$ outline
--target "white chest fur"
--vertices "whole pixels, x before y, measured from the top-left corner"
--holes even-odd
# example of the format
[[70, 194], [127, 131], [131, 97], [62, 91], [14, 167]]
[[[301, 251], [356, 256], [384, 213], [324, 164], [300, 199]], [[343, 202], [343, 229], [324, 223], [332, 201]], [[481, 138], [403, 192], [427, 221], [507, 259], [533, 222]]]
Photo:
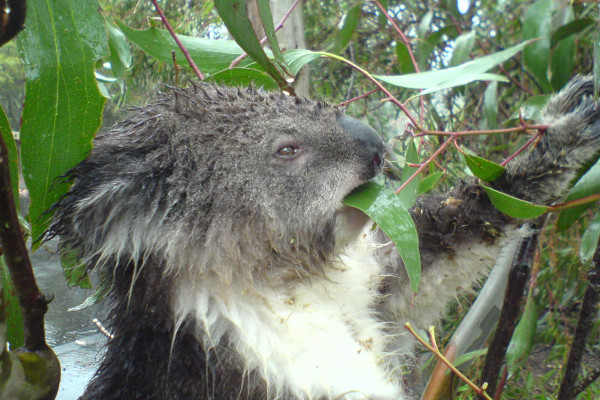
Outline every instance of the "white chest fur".
[[263, 287], [243, 292], [231, 287], [228, 294], [216, 293], [214, 288], [201, 283], [182, 282], [178, 288], [174, 311], [180, 321], [190, 315], [195, 317], [201, 330], [205, 348], [216, 345], [226, 332], [230, 345], [239, 353], [247, 371], [255, 371], [266, 381], [270, 399], [285, 391], [293, 394], [300, 399], [326, 398], [363, 399], [398, 399], [402, 397], [396, 377], [389, 373], [390, 360], [386, 349], [388, 338], [384, 331], [384, 323], [378, 320], [374, 306], [378, 295], [377, 288], [381, 278], [381, 270], [371, 255], [374, 245], [367, 239], [345, 252], [327, 274], [327, 279], [316, 279], [286, 288]]

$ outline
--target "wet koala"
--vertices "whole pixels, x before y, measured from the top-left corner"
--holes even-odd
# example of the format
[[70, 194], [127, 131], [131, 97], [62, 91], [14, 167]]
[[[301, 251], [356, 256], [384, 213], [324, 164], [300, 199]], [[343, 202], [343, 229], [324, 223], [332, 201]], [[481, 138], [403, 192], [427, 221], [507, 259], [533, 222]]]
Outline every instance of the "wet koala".
[[[424, 329], [438, 320], [446, 305], [488, 271], [508, 244], [519, 239], [521, 222], [496, 211], [477, 181], [465, 182], [448, 193], [433, 194], [419, 199], [411, 212], [418, 228], [423, 269], [419, 293], [412, 293], [401, 260], [388, 238], [362, 213], [341, 204], [346, 195], [381, 172], [385, 146], [375, 131], [329, 104], [252, 89], [236, 89], [199, 84], [186, 89], [174, 89], [96, 138], [90, 155], [67, 175], [73, 182], [71, 190], [54, 208], [55, 218], [48, 234], [59, 236], [62, 248], [73, 250], [111, 286], [109, 298], [112, 309], [107, 325], [115, 338], [109, 341], [101, 365], [81, 399], [409, 399], [399, 370], [409, 362], [414, 342], [402, 326], [407, 322]], [[600, 148], [600, 108], [593, 100], [593, 80], [580, 76], [550, 100], [541, 122], [550, 126], [537, 145], [510, 162], [504, 175], [490, 185], [501, 191], [542, 205], [558, 201], [581, 165], [594, 157]]]

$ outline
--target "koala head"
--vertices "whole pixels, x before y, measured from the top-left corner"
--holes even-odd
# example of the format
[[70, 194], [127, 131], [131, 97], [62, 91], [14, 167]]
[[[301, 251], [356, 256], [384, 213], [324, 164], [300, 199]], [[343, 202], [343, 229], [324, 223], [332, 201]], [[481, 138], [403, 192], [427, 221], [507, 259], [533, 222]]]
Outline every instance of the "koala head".
[[225, 264], [231, 267], [228, 276], [243, 270], [276, 269], [283, 265], [295, 265], [294, 275], [300, 270], [313, 273], [335, 248], [337, 218], [343, 208], [341, 202], [348, 193], [377, 174], [382, 168], [384, 144], [373, 130], [331, 105], [252, 89], [236, 89], [199, 85], [186, 90], [175, 89], [147, 107], [135, 111], [132, 116], [95, 140], [95, 146], [88, 158], [70, 172], [74, 182], [71, 191], [58, 206], [53, 228], [71, 247], [84, 248], [84, 256], [139, 258], [148, 254], [159, 255], [175, 264], [190, 264], [191, 258], [202, 272]]

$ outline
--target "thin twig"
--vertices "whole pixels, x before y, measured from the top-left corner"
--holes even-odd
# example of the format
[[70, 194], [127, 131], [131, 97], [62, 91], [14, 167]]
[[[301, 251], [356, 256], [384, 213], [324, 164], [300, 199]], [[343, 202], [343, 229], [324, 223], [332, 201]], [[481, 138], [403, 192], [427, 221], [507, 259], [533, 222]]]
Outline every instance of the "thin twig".
[[379, 91], [379, 89], [377, 88], [370, 91], [352, 99], [345, 101], [337, 105], [340, 106], [344, 106], [351, 103], [361, 99], [367, 97], [372, 94]]
[[162, 10], [159, 6], [157, 0], [151, 0], [157, 11], [163, 23], [169, 32], [184, 55], [193, 71], [194, 71], [199, 80], [204, 80], [205, 76], [204, 75], [197, 66], [191, 57], [188, 50], [183, 44], [176, 34], [168, 21], [165, 16]]
[[97, 327], [101, 333], [107, 337], [110, 340], [114, 339], [114, 335], [109, 332], [102, 324], [97, 318], [93, 318], [92, 321]]
[[[451, 370], [455, 374], [472, 389], [479, 395], [488, 400], [493, 400], [486, 392], [487, 386], [488, 385], [484, 383], [481, 388], [476, 385], [456, 368], [452, 363], [447, 360], [437, 347], [436, 343], [430, 344], [428, 343], [417, 334], [409, 323], [406, 323], [404, 326], [415, 338], [431, 352]], [[432, 328], [430, 328], [430, 335], [432, 335]]]
[[454, 136], [450, 136], [428, 159], [428, 160], [423, 163], [411, 176], [408, 180], [403, 183], [395, 192], [397, 194], [402, 190], [414, 179], [434, 160], [443, 152], [448, 145], [454, 141]]
[[[274, 29], [275, 32], [277, 32], [282, 28], [284, 24], [291, 14], [296, 7], [300, 0], [295, 0], [290, 8], [284, 15], [281, 20]], [[232, 61], [228, 68], [230, 69], [236, 66], [244, 59], [249, 55], [245, 52]], [[268, 39], [266, 35], [260, 40], [260, 44], [263, 45], [267, 42]]]

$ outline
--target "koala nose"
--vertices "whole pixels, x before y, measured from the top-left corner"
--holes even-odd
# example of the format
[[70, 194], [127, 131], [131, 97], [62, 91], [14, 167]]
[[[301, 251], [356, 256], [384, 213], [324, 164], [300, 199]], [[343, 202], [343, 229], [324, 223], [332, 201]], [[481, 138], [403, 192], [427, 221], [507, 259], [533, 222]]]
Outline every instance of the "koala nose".
[[365, 157], [365, 161], [367, 164], [367, 175], [366, 179], [370, 179], [377, 175], [381, 170], [383, 163], [385, 147], [383, 142], [375, 130], [364, 124], [358, 120], [349, 116], [343, 115], [338, 119], [339, 126], [350, 135], [353, 140], [358, 143], [361, 149], [361, 157]]

